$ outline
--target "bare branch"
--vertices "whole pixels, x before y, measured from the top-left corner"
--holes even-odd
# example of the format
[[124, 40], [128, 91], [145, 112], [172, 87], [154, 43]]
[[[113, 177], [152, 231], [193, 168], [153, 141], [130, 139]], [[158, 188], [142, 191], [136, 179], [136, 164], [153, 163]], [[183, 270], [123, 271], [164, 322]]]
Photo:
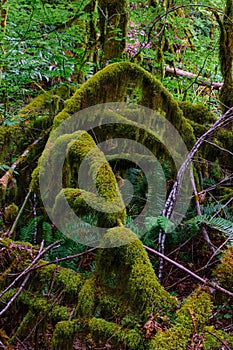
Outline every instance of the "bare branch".
[[96, 250], [97, 248], [95, 247], [93, 248], [92, 248], [81, 253], [76, 254], [68, 256], [58, 259], [51, 261], [41, 265], [35, 266], [31, 269], [33, 270], [37, 270], [36, 269], [42, 268], [51, 264], [57, 264], [58, 262], [70, 260], [75, 258], [80, 257], [91, 252]]
[[214, 289], [222, 292], [232, 297], [233, 297], [233, 293], [220, 286], [216, 283], [203, 278], [199, 276], [190, 270], [180, 264], [157, 251], [145, 245], [143, 245], [144, 248], [149, 251], [157, 255], [167, 261], [176, 266], [204, 284]]
[[20, 218], [26, 204], [32, 191], [31, 190], [30, 188], [29, 190], [20, 209], [14, 222], [10, 230], [5, 233], [5, 235], [11, 235], [14, 231], [17, 224]]
[[28, 273], [25, 278], [21, 285], [20, 286], [17, 291], [9, 301], [5, 307], [0, 311], [0, 316], [2, 316], [9, 308], [14, 301], [19, 295], [22, 291], [28, 280], [30, 276], [30, 273]]
[[[201, 209], [199, 201], [199, 195], [197, 191], [194, 177], [192, 168], [191, 170], [190, 168], [190, 174], [191, 182], [193, 187], [196, 203], [197, 213], [198, 215], [202, 215]], [[204, 238], [209, 245], [213, 253], [217, 252], [213, 244], [210, 239], [206, 229], [202, 224], [201, 229], [201, 231]]]
[[54, 242], [44, 249], [43, 250], [44, 241], [42, 241], [39, 252], [28, 267], [19, 274], [7, 287], [7, 288], [0, 293], [0, 298], [10, 289], [24, 276], [28, 274], [31, 270], [34, 265], [38, 262], [44, 254], [50, 250], [58, 245], [63, 240], [58, 240], [60, 241]]
[[202, 80], [204, 79], [200, 77], [198, 77], [198, 75], [176, 68], [174, 68], [167, 66], [166, 65], [165, 70], [168, 74], [177, 76], [181, 76], [185, 77], [189, 79], [198, 79], [194, 82], [197, 83], [199, 85], [208, 86], [213, 88], [214, 89], [219, 90], [223, 85], [223, 83], [214, 82]]
[[[193, 147], [186, 157], [185, 160], [179, 169], [177, 175], [176, 180], [170, 193], [165, 203], [162, 215], [168, 218], [171, 218], [177, 199], [179, 194], [183, 176], [188, 167], [192, 161], [196, 153], [205, 140], [210, 136], [217, 130], [224, 127], [233, 121], [233, 108], [230, 108], [227, 112], [220, 116], [214, 124], [198, 139]], [[159, 237], [159, 249], [160, 253], [164, 254], [166, 234], [163, 230], [160, 230]], [[162, 279], [163, 263], [163, 258], [161, 258], [159, 264], [160, 264], [158, 276], [160, 283]]]
[[51, 131], [51, 128], [47, 129], [41, 137], [40, 137], [27, 147], [27, 148], [16, 160], [11, 166], [9, 170], [7, 170], [5, 174], [0, 178], [0, 186], [4, 187], [2, 188], [7, 188], [8, 183], [12, 178], [13, 173], [14, 171], [17, 167], [28, 155], [28, 154], [31, 150], [34, 147], [42, 140], [43, 140], [46, 135]]

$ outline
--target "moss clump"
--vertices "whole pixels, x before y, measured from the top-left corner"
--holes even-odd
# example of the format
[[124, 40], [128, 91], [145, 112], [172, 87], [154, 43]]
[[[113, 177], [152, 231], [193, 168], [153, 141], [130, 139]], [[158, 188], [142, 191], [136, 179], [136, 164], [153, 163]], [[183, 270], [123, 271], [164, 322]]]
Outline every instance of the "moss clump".
[[52, 309], [52, 310], [49, 314], [50, 319], [51, 319], [54, 324], [60, 321], [63, 321], [68, 320], [71, 312], [67, 307], [58, 305], [55, 305]]
[[214, 271], [214, 274], [217, 278], [220, 284], [221, 285], [225, 288], [231, 290], [232, 290], [233, 282], [233, 247], [231, 246], [225, 251], [221, 260], [221, 262], [216, 268]]
[[69, 116], [83, 109], [100, 103], [113, 102], [120, 102], [125, 100], [125, 98], [128, 94], [128, 87], [135, 89], [141, 86], [141, 100], [138, 101], [142, 105], [158, 111], [164, 115], [178, 130], [189, 148], [194, 144], [195, 138], [191, 128], [188, 122], [184, 117], [182, 112], [177, 103], [172, 96], [154, 76], [139, 66], [135, 64], [127, 62], [122, 62], [118, 63], [112, 63], [97, 73], [78, 89], [72, 98], [66, 101], [64, 109], [54, 118], [54, 129]]
[[195, 105], [189, 102], [185, 101], [186, 102], [179, 102], [179, 106], [183, 112], [184, 116], [184, 117], [201, 125], [208, 125], [213, 123], [217, 120], [216, 119], [215, 115], [205, 106], [201, 104], [197, 104]]
[[204, 345], [204, 349], [209, 350], [218, 350], [223, 348], [223, 344], [227, 345], [229, 349], [232, 349], [233, 347], [233, 336], [232, 336], [225, 332], [221, 330], [215, 330], [213, 326], [208, 326], [204, 328], [204, 340], [205, 338], [203, 345]]
[[112, 343], [119, 346], [119, 341], [120, 343], [122, 333], [121, 331], [121, 327], [115, 323], [106, 321], [106, 320], [93, 317], [89, 322], [89, 327], [92, 334], [96, 339], [101, 339], [101, 342], [106, 342], [110, 337], [111, 339], [111, 343]]
[[5, 208], [5, 219], [6, 223], [12, 223], [16, 218], [19, 210], [18, 206], [14, 203], [11, 204]]
[[190, 296], [185, 302], [181, 309], [177, 313], [177, 317], [175, 323], [175, 325], [163, 332], [158, 332], [154, 338], [151, 342], [150, 349], [159, 350], [175, 350], [173, 349], [181, 350], [186, 349], [191, 339], [193, 334], [202, 332], [204, 327], [212, 313], [212, 305], [209, 294], [205, 292], [197, 292]]
[[72, 349], [75, 336], [78, 330], [78, 326], [77, 321], [62, 321], [58, 323], [57, 323], [54, 331], [52, 341], [51, 350], [68, 350]]
[[132, 309], [134, 313], [138, 314], [145, 319], [151, 311], [155, 313], [160, 310], [162, 304], [164, 310], [172, 310], [176, 306], [176, 302], [175, 298], [171, 297], [158, 282], [150, 261], [148, 256], [141, 242], [130, 230], [123, 228], [112, 228], [106, 233], [104, 239], [104, 243], [107, 247], [114, 244], [116, 246], [122, 244], [121, 246], [109, 249], [100, 250], [97, 259], [97, 274], [102, 284], [107, 286], [109, 278], [112, 278], [114, 282], [113, 286], [113, 290], [117, 294], [121, 295], [128, 299], [127, 303]]
[[138, 330], [134, 329], [128, 330], [123, 329], [121, 326], [115, 323], [107, 321], [103, 319], [93, 317], [89, 322], [89, 328], [93, 339], [96, 343], [101, 345], [109, 343], [112, 349], [118, 350], [120, 347], [125, 346], [130, 350], [136, 350], [145, 349], [145, 346], [143, 345], [142, 338]]
[[[84, 191], [77, 189], [72, 189], [66, 188], [57, 195], [55, 204], [53, 210], [54, 216], [55, 214], [59, 221], [59, 218], [64, 221], [61, 222], [69, 222], [69, 218], [62, 217], [64, 205], [64, 196], [68, 203], [73, 210], [76, 215], [80, 218], [84, 217], [84, 222], [88, 222], [85, 218], [86, 215], [91, 215], [91, 224], [95, 225], [98, 227], [107, 228], [111, 227], [118, 226], [125, 221], [125, 209], [122, 209], [122, 202], [120, 197], [118, 201], [116, 199], [113, 203], [105, 201], [100, 202], [100, 198], [94, 194], [89, 192]], [[80, 236], [80, 243], [85, 239], [88, 243], [91, 238], [91, 234], [96, 234], [94, 238], [98, 241], [103, 237], [98, 235], [98, 230], [96, 231], [90, 232], [90, 238], [88, 230], [85, 237]], [[79, 242], [79, 232], [76, 228], [74, 231], [70, 231], [70, 235]], [[88, 203], [92, 203], [91, 207]]]
[[[84, 279], [82, 275], [77, 273], [76, 272], [66, 268], [62, 268], [53, 264], [51, 264], [41, 268], [36, 271], [35, 276], [35, 288], [40, 288], [44, 285], [53, 283], [54, 290], [61, 289], [63, 290], [63, 295], [68, 305], [71, 302], [75, 301], [82, 286], [84, 282]], [[40, 263], [42, 265], [47, 262], [41, 260]]]
[[89, 318], [93, 316], [96, 305], [96, 297], [95, 293], [96, 293], [95, 287], [95, 283], [96, 281], [94, 276], [92, 276], [85, 282], [78, 296], [78, 300], [77, 311], [79, 315], [85, 318]]
[[124, 342], [130, 350], [137, 350], [144, 349], [145, 347], [145, 340], [143, 341], [142, 337], [139, 332], [139, 331], [135, 329], [132, 329], [124, 333]]
[[[90, 192], [94, 192], [96, 188], [99, 196], [109, 201], [114, 200], [120, 195], [117, 189], [116, 180], [111, 168], [105, 158], [104, 154], [99, 149], [92, 138], [88, 133], [84, 133], [77, 141], [74, 141], [69, 145], [68, 162], [71, 166], [71, 171], [73, 172], [77, 171], [77, 168], [84, 158], [85, 156], [86, 163], [85, 167], [86, 173], [86, 182], [91, 185], [86, 190]], [[76, 163], [76, 169], [75, 168]]]

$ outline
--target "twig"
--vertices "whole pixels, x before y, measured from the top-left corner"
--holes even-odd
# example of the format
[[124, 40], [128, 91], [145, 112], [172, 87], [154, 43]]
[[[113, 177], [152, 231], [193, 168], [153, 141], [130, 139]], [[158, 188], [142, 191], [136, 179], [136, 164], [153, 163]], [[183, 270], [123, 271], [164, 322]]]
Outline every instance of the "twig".
[[215, 143], [207, 140], [205, 140], [205, 142], [210, 144], [219, 149], [227, 153], [228, 153], [233, 156], [233, 152], [230, 151], [222, 147], [221, 147]]
[[12, 179], [12, 175], [14, 171], [17, 167], [28, 155], [28, 154], [34, 146], [38, 144], [45, 136], [47, 134], [50, 132], [51, 128], [50, 128], [48, 129], [47, 129], [41, 137], [40, 137], [27, 147], [27, 148], [16, 160], [11, 166], [9, 170], [7, 170], [5, 174], [0, 178], [0, 186], [4, 187], [2, 188], [7, 188], [8, 182]]
[[97, 249], [95, 246], [94, 248], [92, 248], [81, 253], [76, 254], [68, 256], [58, 259], [56, 259], [54, 260], [41, 265], [34, 266], [32, 269], [32, 270], [36, 270], [37, 269], [42, 268], [51, 264], [57, 264], [59, 262], [69, 260], [82, 256], [91, 252]]
[[31, 272], [32, 267], [38, 262], [45, 253], [59, 244], [62, 240], [58, 240], [60, 241], [54, 242], [47, 247], [43, 250], [44, 241], [42, 241], [38, 255], [35, 258], [28, 267], [17, 276], [5, 289], [5, 290], [0, 293], [0, 298], [10, 289], [24, 276]]
[[170, 252], [167, 256], [169, 256], [173, 254], [178, 251], [189, 242], [192, 238], [191, 236], [189, 239], [188, 239], [177, 247], [177, 248]]
[[[179, 284], [192, 276], [188, 275], [187, 275], [185, 276], [172, 284], [172, 285], [167, 286], [166, 289], [169, 290], [173, 288], [178, 284]], [[194, 271], [194, 273], [197, 273], [204, 270], [210, 266], [215, 264], [220, 261], [213, 261], [215, 262], [205, 264], [204, 266]]]
[[9, 235], [13, 234], [13, 233], [20, 218], [26, 204], [32, 191], [30, 188], [29, 190], [20, 209], [14, 222], [10, 230], [5, 233], [5, 235]]
[[6, 308], [3, 308], [0, 312], [0, 316], [2, 316], [8, 309], [14, 301], [19, 295], [22, 291], [28, 280], [30, 276], [30, 271], [26, 276], [24, 280], [20, 286], [17, 291], [9, 301], [5, 307]]
[[207, 263], [206, 264], [207, 267], [211, 261], [221, 250], [226, 244], [230, 239], [230, 237], [228, 237], [216, 250], [213, 254], [209, 259]]
[[215, 337], [227, 350], [231, 350], [230, 347], [228, 347], [226, 343], [219, 337], [215, 334], [209, 331], [207, 331], [205, 332]]
[[[193, 189], [195, 197], [196, 203], [197, 213], [200, 217], [202, 214], [200, 204], [198, 199], [198, 193], [196, 187], [195, 181], [193, 173], [193, 169], [190, 169], [190, 176]], [[207, 243], [209, 244], [210, 248], [214, 254], [216, 251], [216, 250], [213, 244], [210, 239], [206, 229], [202, 224], [201, 229], [201, 231], [204, 238]]]
[[199, 276], [193, 272], [182, 265], [164, 255], [157, 251], [145, 245], [143, 245], [144, 248], [149, 251], [155, 254], [174, 265], [186, 272], [190, 275], [204, 284], [222, 292], [232, 297], [233, 297], [233, 292], [231, 292], [220, 286], [216, 283], [203, 278]]
[[[198, 139], [193, 147], [186, 157], [185, 160], [179, 169], [177, 175], [176, 180], [168, 197], [165, 204], [162, 215], [167, 218], [171, 218], [174, 209], [179, 193], [182, 181], [183, 176], [195, 155], [204, 141], [218, 129], [224, 127], [233, 121], [233, 108], [230, 108], [227, 112], [220, 116], [214, 124]], [[164, 231], [160, 229], [159, 238], [159, 250], [164, 256], [164, 251], [166, 235]], [[161, 257], [159, 261], [159, 267], [158, 278], [161, 284], [162, 279], [163, 265], [163, 258]]]

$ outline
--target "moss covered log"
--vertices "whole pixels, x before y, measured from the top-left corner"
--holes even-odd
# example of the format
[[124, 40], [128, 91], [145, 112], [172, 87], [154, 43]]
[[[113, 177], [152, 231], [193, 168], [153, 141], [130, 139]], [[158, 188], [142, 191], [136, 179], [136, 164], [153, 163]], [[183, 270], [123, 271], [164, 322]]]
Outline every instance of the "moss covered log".
[[[141, 243], [131, 231], [121, 228], [109, 229], [103, 240], [118, 241], [126, 243], [123, 247], [99, 250], [96, 263], [96, 268], [89, 277], [83, 274], [62, 268], [53, 264], [45, 265], [45, 261], [40, 260], [31, 274], [30, 280], [16, 300], [12, 304], [4, 316], [4, 322], [0, 322], [0, 339], [10, 346], [14, 346], [18, 339], [25, 339], [30, 332], [30, 340], [38, 344], [39, 339], [47, 349], [56, 350], [71, 349], [74, 343], [85, 344], [93, 349], [109, 345], [113, 349], [118, 350], [121, 346], [123, 349], [136, 350], [185, 349], [195, 343], [196, 338], [202, 341], [206, 349], [218, 350], [221, 343], [218, 339], [223, 339], [230, 347], [233, 342], [233, 337], [223, 331], [215, 330], [208, 322], [213, 310], [212, 296], [207, 289], [198, 289], [180, 304], [177, 299], [170, 295], [158, 282], [147, 254]], [[0, 239], [0, 252], [1, 292], [12, 281], [16, 273], [22, 272], [36, 256], [39, 248], [5, 239]], [[10, 301], [20, 285], [20, 281], [1, 297], [1, 306]], [[220, 267], [217, 274], [221, 280], [222, 276]], [[223, 264], [230, 259], [226, 256]]]

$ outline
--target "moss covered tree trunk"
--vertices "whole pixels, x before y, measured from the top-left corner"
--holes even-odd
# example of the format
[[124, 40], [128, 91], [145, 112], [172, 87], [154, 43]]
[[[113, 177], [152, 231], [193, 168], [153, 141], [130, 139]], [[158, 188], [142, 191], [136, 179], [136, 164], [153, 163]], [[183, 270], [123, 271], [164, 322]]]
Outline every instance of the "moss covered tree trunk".
[[125, 48], [126, 40], [128, 16], [127, 15], [127, 0], [108, 1], [110, 0], [99, 0], [99, 12], [100, 20], [99, 24], [100, 32], [100, 40], [102, 51], [102, 57], [103, 67], [107, 61], [116, 58], [121, 57], [123, 52]]
[[232, 73], [233, 51], [233, 0], [227, 0], [226, 3], [224, 20], [221, 26], [220, 44], [219, 49], [221, 71], [224, 79], [224, 84], [221, 90], [220, 95], [220, 99], [223, 105], [223, 109], [224, 111], [233, 106], [233, 82]]

